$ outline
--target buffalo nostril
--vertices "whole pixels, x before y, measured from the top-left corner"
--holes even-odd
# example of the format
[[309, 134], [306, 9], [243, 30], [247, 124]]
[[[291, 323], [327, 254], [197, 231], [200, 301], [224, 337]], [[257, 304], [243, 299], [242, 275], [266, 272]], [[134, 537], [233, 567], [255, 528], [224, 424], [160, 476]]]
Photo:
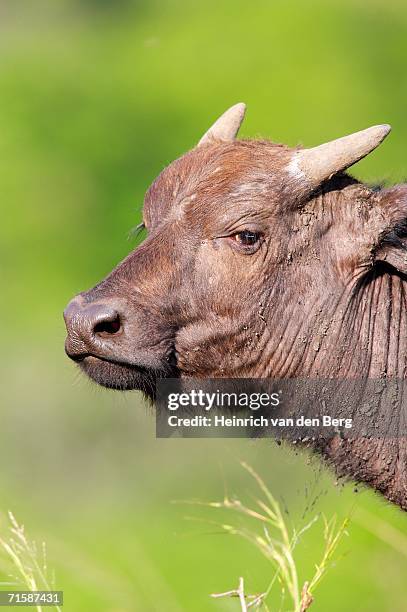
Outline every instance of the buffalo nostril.
[[109, 337], [113, 335], [117, 334], [121, 331], [122, 327], [120, 317], [118, 314], [113, 318], [100, 321], [95, 325], [93, 330], [95, 334], [101, 337]]

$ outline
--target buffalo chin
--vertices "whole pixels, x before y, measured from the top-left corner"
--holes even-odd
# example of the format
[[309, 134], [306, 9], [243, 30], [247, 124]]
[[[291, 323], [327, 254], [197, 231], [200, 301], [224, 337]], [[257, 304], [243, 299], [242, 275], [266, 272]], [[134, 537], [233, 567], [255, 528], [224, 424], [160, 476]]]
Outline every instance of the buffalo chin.
[[164, 373], [154, 369], [150, 369], [129, 364], [121, 364], [100, 359], [93, 356], [88, 356], [79, 362], [79, 366], [84, 373], [95, 382], [100, 385], [110, 389], [123, 391], [130, 390], [140, 390], [149, 398], [154, 399], [156, 391], [156, 381], [158, 377], [163, 377]]

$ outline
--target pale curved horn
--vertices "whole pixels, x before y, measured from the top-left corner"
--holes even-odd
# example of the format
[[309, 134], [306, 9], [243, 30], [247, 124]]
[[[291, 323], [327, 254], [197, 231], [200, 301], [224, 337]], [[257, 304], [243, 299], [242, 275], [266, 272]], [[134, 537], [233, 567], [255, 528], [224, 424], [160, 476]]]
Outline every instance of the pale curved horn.
[[245, 103], [238, 103], [230, 108], [217, 119], [217, 120], [199, 141], [198, 146], [213, 141], [211, 140], [233, 141], [236, 137], [245, 115], [246, 107]]
[[289, 165], [290, 172], [300, 178], [306, 179], [310, 187], [317, 188], [322, 182], [335, 174], [348, 168], [363, 158], [375, 149], [391, 131], [391, 125], [378, 125], [332, 141], [310, 149], [304, 149], [295, 153]]

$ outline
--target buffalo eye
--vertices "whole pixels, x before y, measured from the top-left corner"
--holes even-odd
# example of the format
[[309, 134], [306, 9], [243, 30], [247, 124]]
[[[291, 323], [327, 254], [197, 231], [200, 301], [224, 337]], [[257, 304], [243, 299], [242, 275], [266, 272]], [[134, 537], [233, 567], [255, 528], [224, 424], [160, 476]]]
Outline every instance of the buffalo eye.
[[237, 243], [243, 246], [252, 246], [256, 245], [259, 241], [261, 237], [260, 233], [248, 230], [243, 231], [238, 233], [234, 235], [234, 238]]
[[228, 237], [231, 245], [234, 249], [243, 254], [252, 254], [256, 252], [260, 246], [263, 241], [263, 234], [259, 232], [252, 230], [246, 229], [231, 235]]
[[260, 240], [260, 236], [259, 232], [252, 232], [249, 230], [244, 230], [244, 231], [234, 235], [235, 241], [244, 246], [252, 246], [255, 244]]

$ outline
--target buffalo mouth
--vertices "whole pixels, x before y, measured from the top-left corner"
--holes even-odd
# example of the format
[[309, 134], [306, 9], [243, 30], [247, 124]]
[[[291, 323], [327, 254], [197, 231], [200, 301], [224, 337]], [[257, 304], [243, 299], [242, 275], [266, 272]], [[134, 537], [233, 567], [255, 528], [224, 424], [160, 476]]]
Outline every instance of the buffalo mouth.
[[151, 400], [155, 400], [156, 390], [156, 383], [158, 378], [175, 377], [177, 373], [168, 367], [149, 367], [111, 360], [91, 355], [87, 355], [75, 360], [83, 372], [91, 379], [98, 384], [106, 388], [120, 391], [135, 390], [140, 390]]

